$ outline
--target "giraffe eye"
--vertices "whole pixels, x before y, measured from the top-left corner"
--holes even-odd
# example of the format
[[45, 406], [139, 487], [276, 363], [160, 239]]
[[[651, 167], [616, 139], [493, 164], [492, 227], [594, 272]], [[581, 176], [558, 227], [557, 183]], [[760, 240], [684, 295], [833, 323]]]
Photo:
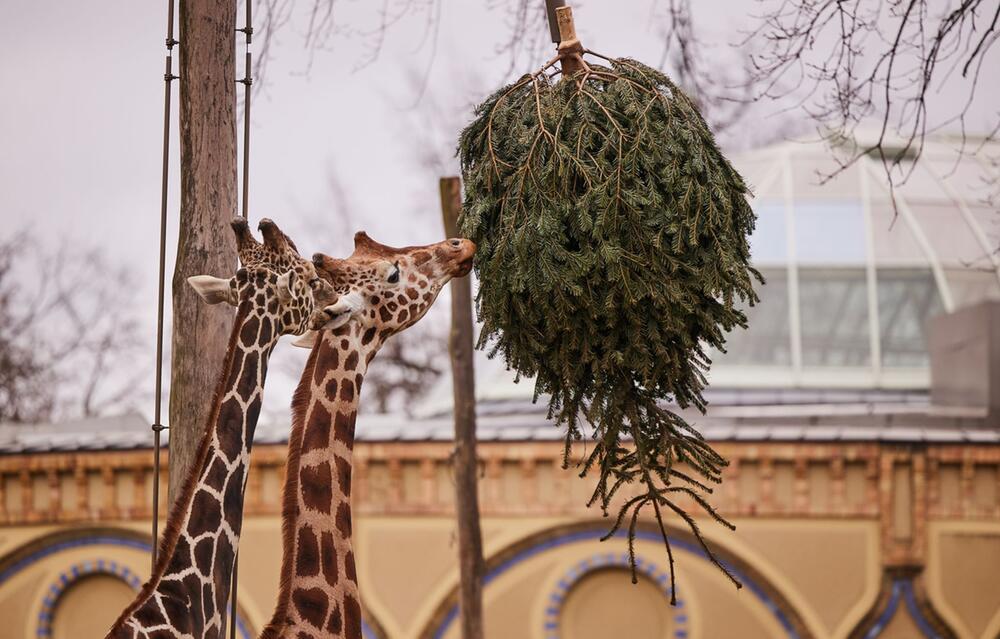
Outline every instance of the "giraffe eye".
[[398, 264], [398, 260], [394, 265], [393, 271], [388, 275], [387, 281], [394, 284], [398, 282], [400, 273]]

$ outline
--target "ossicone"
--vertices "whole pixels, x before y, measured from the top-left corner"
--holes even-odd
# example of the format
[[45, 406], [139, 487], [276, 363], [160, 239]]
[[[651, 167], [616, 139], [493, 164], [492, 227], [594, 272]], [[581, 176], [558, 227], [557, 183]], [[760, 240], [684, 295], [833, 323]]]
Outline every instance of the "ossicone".
[[365, 231], [358, 231], [354, 237], [355, 249], [354, 254], [367, 253], [377, 255], [389, 255], [399, 252], [399, 250], [380, 243], [370, 238]]
[[258, 228], [262, 234], [264, 239], [264, 245], [277, 252], [286, 252], [290, 250], [297, 252], [291, 241], [270, 218], [263, 218], [259, 223]]
[[257, 246], [259, 246], [259, 242], [254, 238], [250, 230], [249, 225], [246, 219], [242, 217], [236, 217], [230, 221], [230, 225], [235, 235], [237, 243], [238, 250], [243, 250]]

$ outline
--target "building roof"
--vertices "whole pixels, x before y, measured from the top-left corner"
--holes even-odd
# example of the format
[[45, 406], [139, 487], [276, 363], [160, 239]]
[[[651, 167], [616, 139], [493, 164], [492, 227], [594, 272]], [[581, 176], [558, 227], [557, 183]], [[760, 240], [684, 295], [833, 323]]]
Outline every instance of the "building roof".
[[[983, 409], [942, 409], [929, 405], [927, 394], [874, 391], [727, 391], [707, 394], [712, 403], [706, 415], [681, 411], [710, 441], [808, 441], [1000, 443], [1000, 431], [987, 427]], [[124, 415], [54, 423], [30, 424], [0, 424], [0, 454], [147, 449], [154, 445], [149, 422], [135, 412]], [[566, 431], [547, 419], [545, 405], [515, 400], [479, 402], [477, 414], [477, 436], [483, 442], [562, 441]], [[360, 415], [357, 428], [358, 442], [421, 442], [452, 441], [453, 425], [450, 412], [415, 419], [402, 415]], [[283, 422], [259, 424], [254, 438], [257, 445], [286, 443], [290, 424]], [[161, 435], [164, 446], [169, 440], [169, 429]]]

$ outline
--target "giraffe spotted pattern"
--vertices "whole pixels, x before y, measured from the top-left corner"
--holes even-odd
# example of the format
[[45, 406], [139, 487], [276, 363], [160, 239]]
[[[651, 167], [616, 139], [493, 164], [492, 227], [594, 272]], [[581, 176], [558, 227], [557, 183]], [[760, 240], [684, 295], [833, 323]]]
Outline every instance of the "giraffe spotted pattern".
[[378, 244], [362, 233], [355, 237], [355, 253], [345, 260], [313, 256], [319, 275], [330, 282], [338, 296], [337, 302], [317, 312], [315, 320], [319, 325], [333, 320], [341, 326], [320, 330], [293, 400], [293, 421], [283, 506], [284, 547], [281, 587], [276, 611], [260, 639], [361, 639], [362, 611], [352, 541], [351, 491], [352, 455], [359, 398], [366, 369], [386, 339], [414, 324], [425, 314], [449, 279], [468, 274], [475, 247], [470, 241], [453, 239], [427, 246], [397, 249]]
[[229, 288], [238, 309], [208, 427], [201, 443], [194, 468], [172, 510], [161, 541], [161, 550], [153, 575], [108, 633], [109, 638], [187, 639], [220, 638], [223, 634], [234, 560], [239, 544], [245, 486], [252, 438], [260, 411], [268, 358], [281, 334], [302, 334], [317, 303], [330, 302], [331, 288], [316, 277], [315, 266], [300, 257], [291, 241], [269, 219], [261, 222], [264, 244], [255, 241], [243, 218], [233, 221], [243, 268], [230, 281], [216, 280], [214, 293]]

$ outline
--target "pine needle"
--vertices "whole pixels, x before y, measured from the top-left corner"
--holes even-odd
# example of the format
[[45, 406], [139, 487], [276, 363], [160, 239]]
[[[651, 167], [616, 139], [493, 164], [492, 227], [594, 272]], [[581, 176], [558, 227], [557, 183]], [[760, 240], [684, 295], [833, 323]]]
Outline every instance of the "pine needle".
[[641, 511], [650, 504], [668, 556], [673, 590], [673, 556], [663, 516], [672, 512], [689, 527], [710, 560], [739, 585], [709, 547], [695, 521], [674, 499], [693, 502], [721, 525], [734, 528], [707, 500], [727, 463], [682, 416], [663, 407], [670, 402], [704, 411], [705, 374], [710, 364], [709, 349], [724, 350], [726, 332], [747, 322], [737, 304], [757, 302], [752, 285], [761, 278], [750, 266], [749, 236], [755, 224], [747, 185], [722, 154], [693, 102], [662, 73], [632, 60], [599, 57], [607, 64], [588, 63], [571, 78], [554, 79], [544, 70], [527, 75], [486, 99], [462, 134], [459, 149], [465, 183], [462, 231], [479, 244], [475, 265], [480, 283], [476, 305], [483, 325], [478, 346], [500, 356], [519, 375], [535, 377], [535, 397], [549, 396], [549, 416], [567, 428], [563, 465], [569, 464], [571, 445], [584, 437], [583, 424], [591, 424], [594, 448], [584, 460], [580, 474], [599, 473], [589, 505], [598, 505], [606, 516], [614, 498], [622, 501], [606, 539], [625, 527], [634, 576], [634, 544]]

